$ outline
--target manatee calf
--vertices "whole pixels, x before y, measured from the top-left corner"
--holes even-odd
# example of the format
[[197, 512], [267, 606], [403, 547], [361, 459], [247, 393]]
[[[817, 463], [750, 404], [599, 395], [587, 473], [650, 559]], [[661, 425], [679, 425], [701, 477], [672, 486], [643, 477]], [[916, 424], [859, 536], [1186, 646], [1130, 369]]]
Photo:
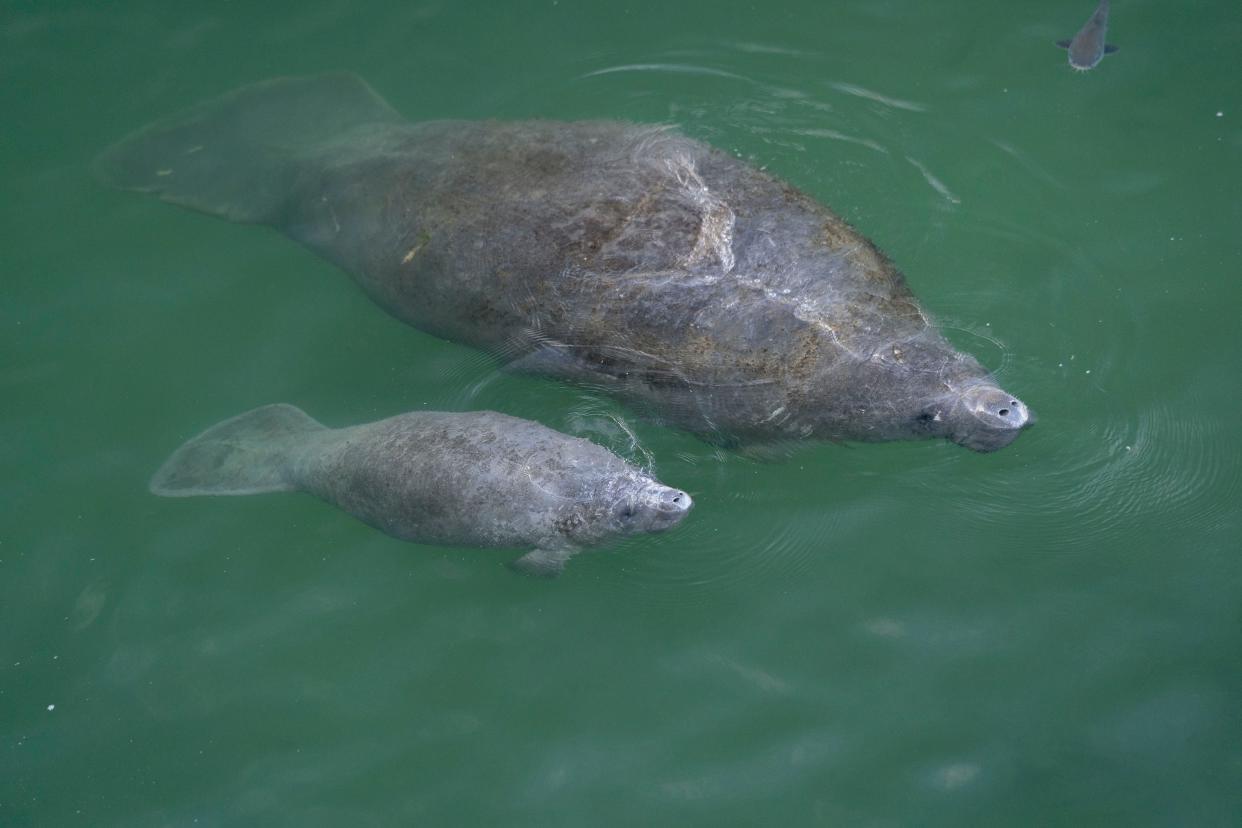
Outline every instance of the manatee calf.
[[115, 186], [158, 194], [165, 200], [239, 221], [272, 225], [346, 269], [375, 301], [396, 317], [435, 335], [486, 349], [514, 367], [588, 383], [714, 441], [732, 444], [811, 438], [869, 441], [942, 437], [982, 452], [1006, 446], [1031, 421], [1024, 403], [1000, 388], [975, 359], [952, 348], [928, 319], [897, 269], [870, 243], [831, 211], [779, 180], [729, 155], [663, 127], [610, 122], [405, 121], [359, 79], [349, 74], [272, 80], [239, 90], [143, 129], [104, 153], [96, 165]]
[[587, 440], [565, 435], [533, 422], [493, 412], [464, 413], [412, 412], [365, 425], [328, 429], [294, 406], [279, 404], [261, 407], [218, 424], [181, 446], [150, 480], [151, 492], [163, 496], [240, 495], [296, 490], [309, 492], [394, 537], [423, 544], [534, 548], [513, 565], [532, 574], [557, 575], [574, 552], [620, 536], [661, 531], [677, 525], [693, 506], [689, 494], [665, 486], [611, 452]]

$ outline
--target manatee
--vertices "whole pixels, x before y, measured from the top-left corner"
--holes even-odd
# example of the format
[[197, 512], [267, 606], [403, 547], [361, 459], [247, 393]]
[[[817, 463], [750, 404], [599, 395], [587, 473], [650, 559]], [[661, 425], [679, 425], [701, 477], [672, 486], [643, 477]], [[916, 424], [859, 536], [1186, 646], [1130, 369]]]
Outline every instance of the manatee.
[[607, 391], [642, 411], [725, 446], [780, 444], [790, 440], [872, 441], [944, 438], [981, 452], [1008, 445], [1033, 418], [1023, 402], [1000, 387], [974, 357], [956, 350], [939, 332], [890, 260], [831, 210], [771, 175], [668, 127], [604, 121], [406, 121], [353, 74], [274, 79], [238, 90], [142, 129], [101, 154], [98, 174], [114, 185], [237, 221], [273, 226], [347, 270], [372, 299], [397, 318], [440, 337], [485, 349], [511, 368], [555, 376]]
[[336, 429], [327, 428], [293, 405], [275, 404], [255, 409], [213, 426], [177, 449], [151, 479], [150, 491], [161, 496], [244, 495], [282, 491], [307, 491], [393, 537], [424, 544], [532, 549], [512, 564], [518, 569], [536, 575], [557, 575], [575, 552], [623, 536], [662, 531], [677, 525], [694, 505], [688, 493], [667, 487], [611, 452], [587, 440], [566, 435], [539, 424], [494, 412], [413, 412], [362, 425]]

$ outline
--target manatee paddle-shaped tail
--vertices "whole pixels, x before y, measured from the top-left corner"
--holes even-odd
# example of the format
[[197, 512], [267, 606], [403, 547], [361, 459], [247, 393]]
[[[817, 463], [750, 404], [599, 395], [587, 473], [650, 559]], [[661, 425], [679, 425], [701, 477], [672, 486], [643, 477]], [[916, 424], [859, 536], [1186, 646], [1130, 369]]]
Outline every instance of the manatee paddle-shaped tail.
[[327, 142], [362, 124], [402, 120], [362, 79], [345, 73], [304, 78], [278, 78], [246, 87], [156, 122], [128, 136], [103, 153], [95, 162], [95, 170], [107, 183], [122, 189], [158, 194], [163, 200], [240, 222], [260, 223], [277, 221], [298, 173], [297, 153]]
[[325, 427], [296, 407], [285, 404], [275, 404], [258, 408], [219, 423], [181, 446], [152, 477], [149, 488], [154, 494], [173, 497], [208, 495], [247, 495], [300, 489], [290, 478], [290, 461], [294, 450], [310, 434], [326, 431]]

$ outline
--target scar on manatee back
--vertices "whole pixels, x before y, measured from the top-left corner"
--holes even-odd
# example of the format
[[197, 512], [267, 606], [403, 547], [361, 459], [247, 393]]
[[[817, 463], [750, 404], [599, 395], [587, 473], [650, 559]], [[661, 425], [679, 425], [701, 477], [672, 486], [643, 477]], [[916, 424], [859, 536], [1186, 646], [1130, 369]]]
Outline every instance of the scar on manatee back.
[[430, 235], [424, 231], [419, 235], [416, 243], [406, 251], [401, 260], [401, 265], [408, 265], [415, 257], [426, 245], [430, 240]]
[[1117, 46], [1105, 43], [1109, 12], [1109, 0], [1100, 0], [1099, 4], [1089, 20], [1082, 27], [1072, 40], [1058, 40], [1057, 45], [1068, 50], [1068, 61], [1070, 66], [1077, 71], [1086, 71], [1096, 66], [1105, 54], [1110, 54], [1117, 51]]

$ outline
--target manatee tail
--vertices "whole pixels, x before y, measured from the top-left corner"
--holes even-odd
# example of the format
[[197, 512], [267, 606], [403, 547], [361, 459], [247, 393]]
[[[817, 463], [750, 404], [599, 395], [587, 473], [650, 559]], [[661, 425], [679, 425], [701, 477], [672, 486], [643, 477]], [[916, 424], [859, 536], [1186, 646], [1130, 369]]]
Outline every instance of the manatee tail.
[[224, 495], [245, 495], [297, 489], [287, 472], [291, 450], [299, 444], [299, 438], [327, 429], [297, 407], [287, 404], [272, 404], [255, 409], [215, 425], [178, 448], [150, 480], [151, 493], [164, 496]]
[[95, 171], [104, 181], [119, 188], [156, 194], [166, 201], [240, 222], [263, 223], [277, 219], [297, 170], [297, 152], [334, 138], [358, 124], [401, 121], [400, 116], [356, 75], [332, 74], [309, 77], [279, 78], [247, 86], [154, 123], [125, 138], [101, 154], [94, 163]]

